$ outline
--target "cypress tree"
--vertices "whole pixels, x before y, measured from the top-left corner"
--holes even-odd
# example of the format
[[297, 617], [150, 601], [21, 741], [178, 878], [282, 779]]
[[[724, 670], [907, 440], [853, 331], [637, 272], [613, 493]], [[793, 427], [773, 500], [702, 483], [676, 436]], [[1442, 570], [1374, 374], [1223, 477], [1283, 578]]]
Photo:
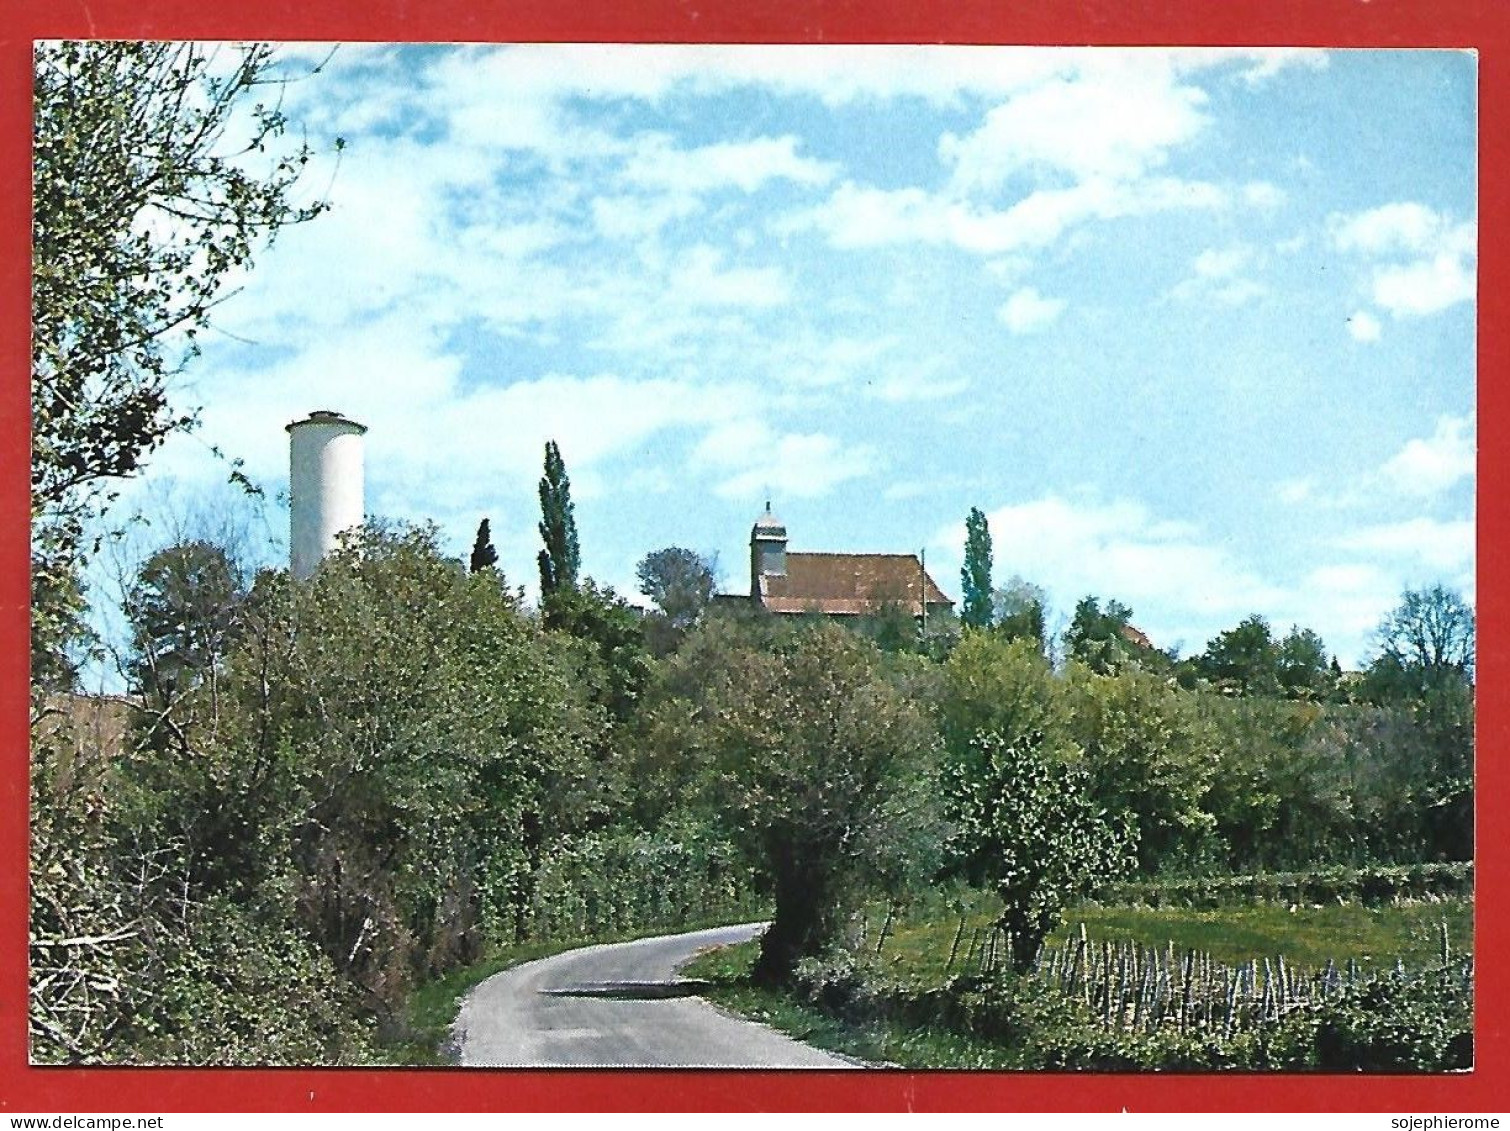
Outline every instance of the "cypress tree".
[[498, 554], [491, 542], [489, 518], [483, 517], [479, 525], [470, 558], [470, 572], [475, 573], [483, 569], [493, 567], [498, 559]]
[[548, 441], [545, 448], [544, 474], [539, 484], [542, 519], [538, 527], [545, 547], [538, 556], [542, 602], [557, 590], [577, 588], [580, 555], [568, 477], [556, 441]]
[[991, 575], [992, 567], [992, 545], [986, 517], [979, 508], [972, 508], [966, 522], [966, 538], [964, 564], [961, 573], [963, 604], [961, 619], [965, 625], [982, 628], [990, 627], [993, 618]]

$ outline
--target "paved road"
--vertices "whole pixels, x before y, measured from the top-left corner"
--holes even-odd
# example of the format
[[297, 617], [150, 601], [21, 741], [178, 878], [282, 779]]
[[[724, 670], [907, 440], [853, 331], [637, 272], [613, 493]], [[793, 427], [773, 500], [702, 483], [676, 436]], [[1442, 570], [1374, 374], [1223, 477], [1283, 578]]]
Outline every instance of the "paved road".
[[481, 982], [465, 999], [452, 1030], [463, 1066], [854, 1068], [857, 1064], [803, 1044], [763, 1026], [725, 1015], [689, 992], [696, 987], [679, 981], [675, 972], [702, 949], [752, 939], [765, 925], [748, 924], [575, 950], [510, 969]]

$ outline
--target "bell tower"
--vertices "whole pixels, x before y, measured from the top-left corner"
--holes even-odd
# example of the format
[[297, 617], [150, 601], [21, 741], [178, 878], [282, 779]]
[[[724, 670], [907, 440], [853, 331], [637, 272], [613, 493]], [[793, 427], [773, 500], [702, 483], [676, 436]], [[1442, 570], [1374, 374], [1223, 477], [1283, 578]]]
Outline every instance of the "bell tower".
[[787, 572], [786, 558], [787, 531], [781, 520], [774, 515], [768, 499], [765, 510], [752, 527], [750, 544], [751, 564], [751, 597], [759, 601], [761, 594], [760, 578], [767, 576], [785, 576]]

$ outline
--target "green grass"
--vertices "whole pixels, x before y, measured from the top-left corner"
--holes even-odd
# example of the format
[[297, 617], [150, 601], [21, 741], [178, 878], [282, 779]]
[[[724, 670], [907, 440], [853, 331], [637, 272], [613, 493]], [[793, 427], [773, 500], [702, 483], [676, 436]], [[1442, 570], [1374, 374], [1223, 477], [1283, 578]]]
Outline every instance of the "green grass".
[[683, 971], [687, 976], [707, 979], [713, 984], [703, 996], [732, 1013], [769, 1026], [813, 1046], [851, 1057], [872, 1065], [907, 1068], [950, 1067], [980, 1069], [1018, 1068], [1011, 1050], [953, 1032], [881, 1022], [857, 1026], [846, 1024], [780, 991], [753, 986], [747, 976], [758, 954], [759, 941], [714, 949], [697, 958]]
[[[1276, 903], [1217, 909], [1116, 907], [1086, 905], [1068, 910], [1063, 926], [1049, 937], [1049, 945], [1063, 945], [1083, 922], [1092, 941], [1132, 939], [1148, 947], [1165, 948], [1172, 941], [1178, 954], [1188, 950], [1210, 953], [1214, 960], [1231, 965], [1283, 955], [1288, 964], [1323, 967], [1329, 959], [1343, 966], [1351, 959], [1370, 969], [1393, 965], [1397, 958], [1413, 967], [1440, 956], [1440, 925], [1445, 921], [1453, 953], [1472, 951], [1472, 903], [1464, 898], [1434, 903], [1427, 902], [1371, 907], [1353, 904], [1300, 907], [1293, 911]], [[965, 906], [966, 927], [952, 971], [945, 969], [959, 922], [959, 913], [918, 921], [903, 920], [886, 941], [881, 955], [900, 977], [930, 985], [960, 971], [974, 931], [988, 928], [995, 914], [995, 900], [984, 897]], [[868, 938], [877, 939], [884, 913], [874, 911], [869, 918]]]
[[[1344, 966], [1350, 959], [1367, 968], [1385, 968], [1401, 958], [1409, 968], [1429, 963], [1440, 956], [1440, 924], [1445, 921], [1454, 953], [1472, 951], [1472, 905], [1467, 899], [1440, 902], [1373, 907], [1342, 905], [1290, 909], [1281, 905], [1257, 905], [1216, 910], [1084, 906], [1071, 910], [1049, 943], [1063, 943], [1082, 921], [1091, 940], [1134, 938], [1147, 946], [1208, 951], [1216, 961], [1231, 964], [1281, 955], [1293, 966], [1322, 966], [1330, 959]], [[730, 1011], [763, 1022], [811, 1044], [870, 1062], [910, 1068], [1023, 1068], [1018, 1051], [942, 1029], [911, 1027], [890, 1021], [850, 1027], [784, 993], [752, 987], [747, 974], [759, 950], [756, 942], [704, 953], [686, 971], [714, 983], [706, 996]], [[935, 903], [926, 921], [903, 920], [887, 938], [880, 957], [894, 979], [922, 987], [938, 985], [960, 970], [973, 930], [990, 925], [995, 902], [984, 897], [950, 909]], [[944, 968], [964, 910], [966, 928], [952, 972]], [[877, 939], [884, 912], [876, 910], [868, 919], [869, 946]]]

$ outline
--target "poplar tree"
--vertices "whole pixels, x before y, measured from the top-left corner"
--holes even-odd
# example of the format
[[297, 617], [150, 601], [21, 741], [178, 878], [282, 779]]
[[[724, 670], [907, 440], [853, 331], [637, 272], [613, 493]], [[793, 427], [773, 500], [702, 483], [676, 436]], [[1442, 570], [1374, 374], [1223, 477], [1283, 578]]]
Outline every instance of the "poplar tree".
[[972, 508], [966, 522], [966, 538], [964, 564], [961, 573], [963, 604], [961, 619], [965, 625], [980, 628], [990, 627], [993, 617], [993, 596], [991, 580], [992, 562], [992, 545], [986, 517], [979, 508]]
[[552, 439], [545, 446], [544, 474], [539, 484], [542, 519], [538, 527], [545, 547], [538, 555], [542, 603], [558, 590], [569, 590], [577, 588], [580, 557], [568, 476], [557, 444]]

